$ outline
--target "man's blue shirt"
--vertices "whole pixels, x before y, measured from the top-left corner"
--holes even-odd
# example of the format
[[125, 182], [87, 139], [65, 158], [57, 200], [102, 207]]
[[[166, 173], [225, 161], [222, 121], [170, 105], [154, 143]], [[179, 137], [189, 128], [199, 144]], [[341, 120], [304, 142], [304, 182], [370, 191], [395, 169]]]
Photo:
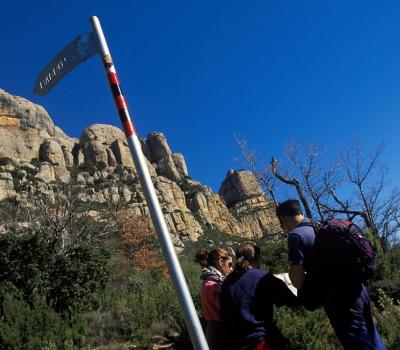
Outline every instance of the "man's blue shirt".
[[308, 218], [304, 218], [289, 234], [288, 239], [288, 256], [290, 265], [301, 265], [305, 267], [306, 270], [309, 265], [309, 260], [311, 255], [311, 251], [314, 244], [315, 236], [313, 227], [307, 225], [312, 224]]

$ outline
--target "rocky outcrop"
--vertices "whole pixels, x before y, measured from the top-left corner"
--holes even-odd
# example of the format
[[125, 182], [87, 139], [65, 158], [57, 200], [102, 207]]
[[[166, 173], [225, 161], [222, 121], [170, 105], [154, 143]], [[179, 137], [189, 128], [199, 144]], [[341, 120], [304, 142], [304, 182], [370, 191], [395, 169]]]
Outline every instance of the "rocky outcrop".
[[197, 240], [198, 236], [203, 232], [201, 225], [195, 219], [192, 213], [187, 206], [184, 192], [181, 189], [176, 183], [163, 177], [159, 177], [155, 183], [155, 186], [159, 199], [163, 205], [163, 211], [167, 224], [171, 228], [173, 228], [171, 233], [178, 234], [181, 239]]
[[150, 155], [149, 161], [153, 163], [157, 163], [158, 162], [162, 159], [167, 157], [172, 154], [172, 153], [164, 135], [162, 133], [156, 132], [151, 132], [146, 139], [146, 143], [149, 151], [149, 157]]
[[39, 150], [39, 158], [41, 161], [48, 162], [53, 165], [57, 165], [60, 166], [65, 167], [65, 163], [64, 154], [60, 144], [54, 140], [50, 139], [47, 139], [40, 145]]
[[[110, 125], [96, 124], [85, 129], [79, 139], [69, 137], [60, 128], [56, 127], [44, 109], [22, 98], [12, 96], [0, 89], [0, 199], [25, 196], [27, 192], [33, 193], [37, 191], [54, 200], [51, 183], [73, 184], [80, 187], [80, 200], [92, 203], [100, 203], [104, 206], [122, 203], [136, 214], [149, 216], [148, 206], [144, 197], [125, 136], [119, 128]], [[219, 194], [215, 194], [210, 188], [190, 178], [184, 157], [181, 153], [173, 153], [164, 135], [159, 132], [153, 132], [140, 142], [164, 215], [175, 245], [181, 246], [185, 240], [196, 240], [206, 228], [216, 229], [232, 234], [253, 238], [268, 234], [276, 223], [271, 204], [265, 197], [254, 176], [248, 171], [229, 171], [219, 190]]]
[[186, 189], [185, 193], [187, 197], [188, 206], [202, 225], [213, 229], [217, 229], [225, 232], [250, 238], [256, 238], [261, 237], [275, 230], [277, 223], [273, 210], [273, 206], [271, 202], [267, 200], [255, 178], [249, 171], [229, 171], [220, 189], [220, 195], [214, 194], [211, 189], [193, 180], [186, 180], [184, 186]]
[[0, 89], [0, 157], [12, 157], [16, 162], [27, 161], [31, 161], [32, 158], [38, 158], [38, 150], [44, 139], [53, 137], [55, 133], [55, 128], [51, 119], [43, 107], [37, 105], [23, 98], [13, 96]]
[[229, 170], [226, 177], [221, 186], [219, 190], [219, 193], [225, 201], [228, 206], [233, 205], [238, 202], [244, 201], [250, 198], [262, 196], [263, 193], [256, 179], [253, 174], [249, 171], [239, 171]]
[[185, 178], [188, 174], [185, 160], [182, 154], [178, 153], [172, 153], [165, 137], [161, 132], [153, 132], [148, 135], [146, 139], [142, 144], [143, 151], [147, 158], [154, 166], [158, 175], [166, 177], [174, 181], [179, 181]]
[[175, 166], [178, 172], [181, 176], [182, 177], [184, 177], [188, 176], [188, 172], [186, 164], [186, 162], [183, 155], [180, 153], [176, 153], [172, 154], [172, 159]]
[[56, 174], [54, 168], [51, 164], [47, 163], [42, 163], [40, 166], [38, 174], [36, 176], [37, 179], [47, 184], [56, 181]]
[[84, 156], [80, 145], [77, 141], [72, 148], [71, 153], [72, 153], [73, 161], [74, 166], [78, 167], [84, 164]]
[[74, 166], [74, 160], [73, 156], [72, 151], [74, 147], [79, 141], [78, 139], [69, 137], [58, 127], [56, 125], [55, 130], [55, 139], [60, 145], [63, 152], [64, 157], [66, 166], [70, 167]]
[[235, 235], [240, 235], [247, 236], [246, 232], [243, 232], [237, 220], [228, 209], [225, 204], [218, 195], [212, 193], [211, 189], [203, 186], [203, 187], [199, 189], [191, 196], [190, 203], [190, 207], [199, 221], [206, 227], [211, 229], [215, 229]]
[[7, 172], [0, 172], [0, 201], [7, 198], [12, 197], [16, 195], [16, 193], [14, 189], [13, 178], [11, 174]]
[[119, 139], [115, 140], [115, 142], [114, 140], [110, 146], [117, 163], [124, 165], [124, 166], [134, 168], [134, 164], [132, 158], [129, 148], [126, 142]]
[[3, 126], [17, 127], [25, 131], [27, 131], [32, 128], [52, 136], [55, 134], [55, 127], [50, 117], [44, 108], [29, 101], [21, 97], [11, 95], [0, 89], [0, 115], [3, 122]]
[[243, 170], [236, 171], [230, 170], [227, 175], [220, 188], [219, 193], [226, 203], [230, 211], [239, 222], [243, 233], [244, 232], [251, 237], [259, 237], [271, 232], [276, 232], [276, 229], [279, 225], [274, 214], [274, 204], [266, 198], [259, 185], [256, 178], [251, 172]]
[[[119, 142], [123, 143], [124, 136], [121, 130], [115, 127], [109, 125], [95, 124], [85, 129], [81, 135], [80, 140], [80, 148], [84, 156], [84, 163], [89, 164], [94, 164], [101, 163], [105, 166], [111, 166], [109, 163], [109, 156], [107, 150], [112, 151], [111, 146], [114, 142]], [[114, 159], [110, 158], [110, 163], [114, 163], [115, 155]], [[120, 163], [121, 159], [119, 159]]]

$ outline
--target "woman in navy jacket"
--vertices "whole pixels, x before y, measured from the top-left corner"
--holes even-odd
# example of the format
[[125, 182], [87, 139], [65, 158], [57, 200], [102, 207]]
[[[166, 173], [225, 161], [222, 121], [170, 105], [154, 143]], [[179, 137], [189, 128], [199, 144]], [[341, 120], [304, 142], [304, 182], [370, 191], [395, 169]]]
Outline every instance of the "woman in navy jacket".
[[293, 306], [297, 305], [297, 298], [282, 281], [266, 271], [260, 269], [260, 250], [253, 242], [242, 242], [236, 250], [237, 261], [233, 271], [224, 281], [222, 285], [220, 310], [227, 337], [227, 349], [248, 350], [246, 349], [267, 350], [282, 349], [283, 337], [273, 322], [273, 305], [282, 306], [282, 305]]

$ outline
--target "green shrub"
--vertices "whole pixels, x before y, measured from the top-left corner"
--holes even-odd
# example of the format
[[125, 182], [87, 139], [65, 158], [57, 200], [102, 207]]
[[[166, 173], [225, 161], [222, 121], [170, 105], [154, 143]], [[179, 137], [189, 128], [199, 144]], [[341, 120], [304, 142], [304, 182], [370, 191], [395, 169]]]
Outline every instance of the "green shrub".
[[277, 325], [288, 342], [288, 349], [293, 350], [331, 350], [340, 349], [340, 345], [328, 320], [323, 309], [319, 309], [313, 312], [310, 312], [303, 309], [294, 311], [285, 307], [280, 308], [275, 308], [275, 317]]
[[55, 253], [51, 246], [51, 242], [48, 242], [39, 235], [32, 232], [26, 232], [19, 236], [9, 233], [0, 236], [0, 287], [5, 284], [10, 284], [20, 291], [25, 301], [32, 303], [33, 299], [36, 294], [46, 295], [50, 285], [50, 267]]
[[48, 293], [48, 297], [56, 311], [61, 312], [76, 310], [89, 310], [96, 305], [96, 301], [95, 297], [97, 292], [104, 288], [108, 277], [108, 272], [106, 268], [106, 262], [109, 257], [109, 253], [105, 250], [94, 247], [86, 246], [80, 246], [71, 248], [65, 254], [56, 256], [50, 269], [51, 285]]
[[39, 168], [42, 163], [42, 162], [39, 158], [39, 154], [37, 154], [37, 157], [32, 158], [30, 162], [33, 165], [38, 168]]
[[282, 273], [288, 271], [288, 255], [287, 242], [285, 237], [280, 239], [273, 239], [261, 242], [259, 244], [261, 251], [262, 262], [267, 269], [272, 273]]
[[12, 166], [15, 162], [10, 158], [5, 156], [1, 156], [0, 159], [0, 166], [3, 166], [11, 164]]
[[[99, 297], [99, 309], [90, 313], [90, 327], [93, 333], [92, 346], [104, 345], [115, 341], [124, 342], [132, 342], [141, 349], [148, 349], [154, 341], [153, 337], [156, 335], [168, 338], [174, 333], [179, 333], [178, 339], [174, 339], [181, 348], [191, 348], [191, 343], [175, 290], [172, 285], [170, 278], [162, 273], [143, 272], [135, 273], [127, 266], [122, 266], [116, 261], [111, 273], [112, 277], [106, 289]], [[199, 276], [200, 268], [195, 263], [184, 259], [184, 272], [196, 306], [200, 310], [199, 300], [200, 280]]]
[[49, 304], [53, 306], [56, 311], [61, 313], [75, 309], [83, 310], [90, 309], [93, 305], [95, 298], [95, 292], [103, 288], [107, 280], [107, 272], [105, 267], [109, 254], [102, 249], [82, 245], [68, 249], [64, 253], [57, 252], [55, 240], [49, 239], [44, 233], [28, 231], [18, 235], [9, 233], [0, 236], [0, 287], [12, 285], [21, 293], [24, 301], [31, 305], [36, 295], [43, 295]]
[[[111, 256], [108, 252], [95, 246], [81, 245], [59, 252], [57, 241], [49, 239], [43, 232], [27, 231], [17, 235], [9, 233], [0, 237], [0, 349], [80, 349], [117, 343], [133, 343], [140, 349], [150, 348], [156, 342], [155, 335], [168, 338], [175, 332], [176, 349], [192, 349], [191, 342], [177, 297], [170, 278], [157, 269], [135, 273], [131, 265], [123, 264], [122, 257], [117, 254]], [[286, 308], [275, 309], [275, 321], [288, 341], [287, 349], [333, 350], [341, 348], [323, 310], [308, 312], [302, 309], [294, 311]], [[400, 308], [392, 299], [399, 289], [399, 250], [392, 250], [379, 257], [380, 269], [376, 279], [371, 284], [377, 306], [373, 312], [385, 342], [390, 350], [400, 350], [400, 332], [398, 328], [400, 321]], [[210, 246], [209, 240], [213, 240], [214, 244], [233, 246], [243, 239], [214, 230], [210, 230], [196, 242], [188, 242], [180, 261], [199, 316], [201, 316], [199, 294], [201, 282], [200, 277], [200, 266], [194, 262], [194, 254], [197, 249]], [[285, 238], [258, 242], [261, 248], [263, 263], [273, 273], [287, 271], [287, 247]], [[109, 235], [108, 248], [116, 250], [120, 246], [119, 235]], [[7, 203], [3, 201], [2, 206], [8, 207]]]
[[394, 303], [392, 298], [388, 297], [383, 290], [379, 290], [379, 296], [374, 309], [373, 309], [378, 328], [386, 345], [389, 350], [400, 350], [400, 305]]
[[[140, 348], [145, 348], [144, 344], [149, 344], [154, 333], [160, 334], [162, 326], [157, 325], [158, 309], [155, 291], [158, 290], [159, 281], [165, 279], [165, 276], [149, 271], [145, 273], [135, 273], [131, 264], [127, 264], [124, 256], [120, 254], [120, 234], [112, 235], [112, 240], [108, 241], [108, 246], [119, 253], [112, 256], [109, 266], [109, 273], [111, 277], [105, 289], [100, 295], [98, 299], [98, 309], [89, 313], [89, 325], [93, 332], [93, 336], [91, 342], [91, 346], [113, 346], [110, 344], [130, 342], [134, 341], [136, 345], [140, 345]], [[172, 311], [169, 317], [174, 317]], [[155, 311], [155, 314], [148, 316]]]
[[31, 306], [15, 294], [7, 293], [3, 298], [0, 321], [0, 348], [6, 350], [23, 350], [27, 349], [34, 350], [40, 350], [44, 349], [55, 350], [63, 349], [68, 350], [85, 348], [89, 342], [90, 336], [89, 331], [81, 317], [64, 319], [51, 308], [46, 302], [44, 298], [39, 297], [35, 297]]

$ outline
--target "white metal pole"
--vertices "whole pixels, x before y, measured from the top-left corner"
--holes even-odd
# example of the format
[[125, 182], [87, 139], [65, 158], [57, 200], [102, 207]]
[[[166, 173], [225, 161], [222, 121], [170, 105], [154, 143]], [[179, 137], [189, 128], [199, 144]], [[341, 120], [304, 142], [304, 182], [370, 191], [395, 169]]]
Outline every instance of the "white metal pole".
[[188, 288], [178, 259], [158, 200], [154, 188], [141, 147], [128, 111], [127, 105], [122, 93], [114, 65], [99, 21], [96, 16], [92, 16], [90, 20], [97, 42], [101, 60], [105, 67], [107, 76], [125, 133], [131, 153], [139, 178], [149, 209], [152, 221], [156, 230], [167, 265], [183, 311], [186, 324], [187, 325], [194, 348], [200, 350], [208, 350], [208, 346], [192, 299]]

